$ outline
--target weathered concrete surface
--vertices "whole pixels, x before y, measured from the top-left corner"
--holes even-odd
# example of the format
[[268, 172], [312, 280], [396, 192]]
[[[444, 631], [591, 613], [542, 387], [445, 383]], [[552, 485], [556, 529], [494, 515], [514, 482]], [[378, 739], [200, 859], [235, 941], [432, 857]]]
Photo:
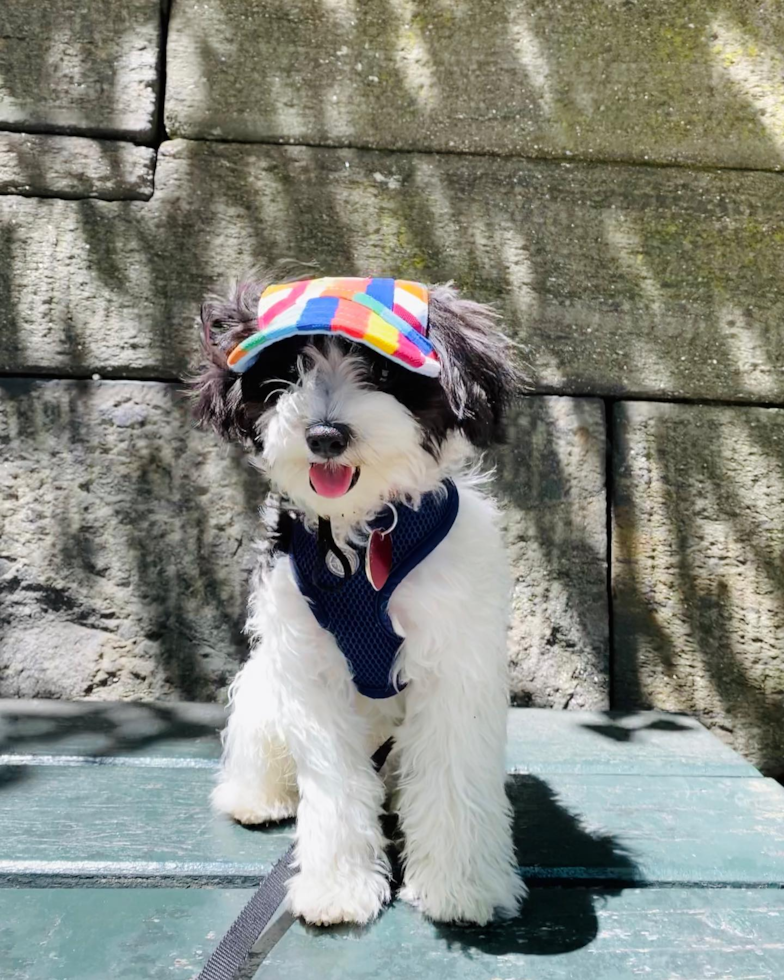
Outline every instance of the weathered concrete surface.
[[605, 462], [606, 444], [603, 405], [599, 400], [552, 397], [525, 398], [509, 420], [507, 445], [498, 453], [496, 485], [504, 510], [506, 533], [514, 577], [514, 589], [509, 649], [513, 703], [559, 708], [609, 708], [609, 678]]
[[0, 128], [30, 132], [60, 132], [126, 138], [141, 142], [153, 140], [159, 79], [161, 0], [58, 0], [49, 4], [38, 0], [4, 0], [0, 7]]
[[683, 169], [563, 164], [459, 155], [425, 155], [173, 141], [159, 150], [155, 194], [150, 203], [33, 201], [10, 197], [0, 199], [0, 367], [6, 370], [159, 377], [180, 376], [196, 347], [193, 317], [205, 292], [255, 264], [290, 258], [314, 260], [325, 273], [394, 273], [433, 282], [453, 278], [470, 296], [500, 301], [536, 389], [566, 392], [784, 401], [784, 179], [772, 173], [691, 172]]
[[259, 477], [240, 457], [194, 429], [175, 385], [131, 382], [39, 382], [8, 380], [0, 384], [0, 691], [5, 696], [216, 698], [224, 689], [246, 649], [240, 630], [243, 621], [250, 542], [257, 526], [256, 509], [265, 492]]
[[172, 12], [168, 45], [166, 124], [171, 136], [523, 155], [773, 169], [784, 168], [784, 6], [776, 0], [641, 0], [626, 3], [588, 0], [491, 0], [446, 3], [441, 0], [329, 0], [178, 0]]
[[[221, 698], [247, 647], [241, 634], [252, 554], [249, 543], [258, 532], [256, 513], [265, 491], [258, 473], [209, 434], [195, 432], [176, 386], [147, 382], [36, 382], [9, 379], [0, 385], [0, 696]], [[499, 458], [498, 490], [505, 507], [516, 584], [510, 647], [513, 693], [519, 703], [606, 707], [607, 662], [602, 413], [598, 402], [551, 398], [524, 400], [512, 426], [512, 442]]]
[[614, 592], [614, 707], [655, 707], [692, 712], [763, 770], [774, 775], [784, 775], [784, 410], [633, 403], [618, 404], [614, 418], [613, 588]]
[[2, 132], [0, 136], [0, 193], [37, 197], [92, 198], [107, 200], [148, 200], [154, 191], [155, 152], [152, 148], [116, 141], [96, 140], [87, 138]]

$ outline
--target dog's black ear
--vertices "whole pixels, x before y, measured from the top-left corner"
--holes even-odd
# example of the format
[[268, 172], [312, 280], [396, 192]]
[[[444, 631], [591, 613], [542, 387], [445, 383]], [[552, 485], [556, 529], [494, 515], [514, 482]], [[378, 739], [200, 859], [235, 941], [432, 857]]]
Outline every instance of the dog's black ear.
[[458, 425], [472, 444], [482, 449], [503, 439], [503, 419], [506, 408], [522, 389], [522, 379], [514, 363], [511, 341], [498, 329], [499, 315], [489, 306], [461, 298], [455, 289], [448, 285], [434, 287], [430, 292], [429, 337], [440, 358], [441, 366], [440, 381], [458, 421]]
[[231, 371], [228, 366], [227, 357], [234, 347], [257, 330], [257, 311], [259, 298], [264, 286], [255, 282], [241, 282], [235, 286], [228, 298], [224, 299], [214, 296], [207, 297], [201, 307], [201, 359], [193, 374], [186, 380], [194, 401], [193, 414], [200, 426], [213, 428], [222, 437], [249, 445], [258, 441], [254, 425], [264, 406], [245, 389], [244, 376]]

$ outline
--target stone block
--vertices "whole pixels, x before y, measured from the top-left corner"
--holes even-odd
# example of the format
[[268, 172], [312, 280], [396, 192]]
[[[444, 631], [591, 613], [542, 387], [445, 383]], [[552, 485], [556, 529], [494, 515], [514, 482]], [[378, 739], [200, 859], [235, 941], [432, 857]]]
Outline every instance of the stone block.
[[326, 274], [395, 274], [432, 282], [453, 279], [470, 296], [499, 303], [510, 332], [519, 341], [533, 390], [575, 394], [640, 395], [771, 402], [784, 401], [784, 291], [784, 182], [777, 174], [570, 164], [460, 155], [429, 155], [176, 141], [162, 145], [158, 157], [155, 194], [150, 202], [53, 201], [0, 198], [0, 369], [7, 371], [164, 378], [181, 376], [197, 347], [193, 321], [203, 294], [253, 266], [290, 258], [311, 261]]
[[512, 699], [515, 704], [559, 708], [609, 708], [609, 664], [605, 466], [606, 444], [603, 404], [599, 400], [552, 397], [524, 398], [509, 419], [507, 444], [495, 454], [496, 474], [495, 484], [503, 509], [505, 529], [514, 578], [514, 587], [509, 652]]
[[489, 0], [445, 3], [441, 0], [333, 0], [178, 0], [171, 14], [168, 47], [166, 123], [170, 135], [194, 138], [406, 149], [770, 169], [784, 169], [784, 8], [775, 0], [661, 0], [622, 3], [592, 0]]
[[784, 409], [641, 403], [621, 403], [614, 411], [613, 541], [614, 708], [652, 707], [693, 713], [768, 774], [784, 776]]
[[242, 634], [251, 542], [257, 527], [257, 510], [265, 492], [260, 478], [242, 458], [209, 435], [194, 430], [185, 402], [174, 385], [132, 382], [38, 382], [10, 378], [0, 385], [0, 693], [16, 697], [174, 698], [211, 700], [222, 694], [247, 648]]
[[2, 133], [0, 137], [0, 193], [33, 197], [92, 198], [107, 200], [148, 200], [153, 192], [155, 153], [154, 149], [123, 142], [64, 136]]
[[5, 0], [0, 7], [0, 128], [8, 130], [92, 135], [150, 143], [155, 135], [160, 74], [161, 0], [59, 0], [53, 3], [42, 0]]

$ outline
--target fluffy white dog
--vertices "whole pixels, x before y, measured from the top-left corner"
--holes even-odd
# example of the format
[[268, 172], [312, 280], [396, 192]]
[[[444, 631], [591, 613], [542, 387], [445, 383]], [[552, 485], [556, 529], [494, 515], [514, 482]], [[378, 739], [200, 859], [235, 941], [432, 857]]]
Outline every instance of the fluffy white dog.
[[[213, 796], [214, 807], [245, 824], [258, 824], [296, 817], [296, 874], [289, 884], [289, 908], [310, 923], [369, 922], [390, 898], [390, 867], [379, 817], [388, 791], [400, 821], [404, 878], [401, 896], [435, 920], [485, 923], [495, 915], [514, 915], [525, 890], [517, 871], [504, 784], [507, 699], [506, 634], [510, 585], [495, 507], [476, 472], [476, 451], [500, 437], [502, 414], [517, 385], [508, 347], [490, 308], [459, 298], [454, 288], [390, 280], [328, 279], [274, 285], [265, 278], [238, 286], [228, 301], [209, 300], [203, 305], [204, 361], [195, 380], [198, 418], [226, 437], [246, 443], [274, 491], [265, 516], [270, 527], [253, 579], [247, 628], [252, 654], [232, 685], [221, 775]], [[382, 776], [371, 765], [371, 753], [392, 733], [395, 745]]]

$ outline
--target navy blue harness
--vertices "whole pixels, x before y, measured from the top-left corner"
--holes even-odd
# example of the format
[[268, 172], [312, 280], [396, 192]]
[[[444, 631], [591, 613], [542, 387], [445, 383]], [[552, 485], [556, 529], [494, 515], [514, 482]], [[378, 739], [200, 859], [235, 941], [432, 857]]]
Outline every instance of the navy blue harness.
[[[293, 524], [289, 556], [301, 593], [306, 597], [319, 624], [333, 634], [340, 649], [346, 658], [358, 691], [365, 696], [378, 699], [392, 696], [402, 689], [392, 684], [391, 669], [404, 639], [395, 632], [388, 613], [388, 605], [393, 592], [409, 573], [434, 550], [450, 530], [458, 513], [459, 497], [455, 484], [450, 480], [444, 482], [446, 493], [432, 492], [424, 495], [418, 510], [396, 504], [398, 519], [391, 536], [392, 562], [389, 578], [380, 591], [375, 590], [365, 575], [365, 549], [361, 549], [359, 567], [347, 580], [330, 572], [320, 553], [316, 535], [299, 520]], [[384, 530], [392, 525], [392, 514], [385, 510], [370, 526], [374, 529]]]

